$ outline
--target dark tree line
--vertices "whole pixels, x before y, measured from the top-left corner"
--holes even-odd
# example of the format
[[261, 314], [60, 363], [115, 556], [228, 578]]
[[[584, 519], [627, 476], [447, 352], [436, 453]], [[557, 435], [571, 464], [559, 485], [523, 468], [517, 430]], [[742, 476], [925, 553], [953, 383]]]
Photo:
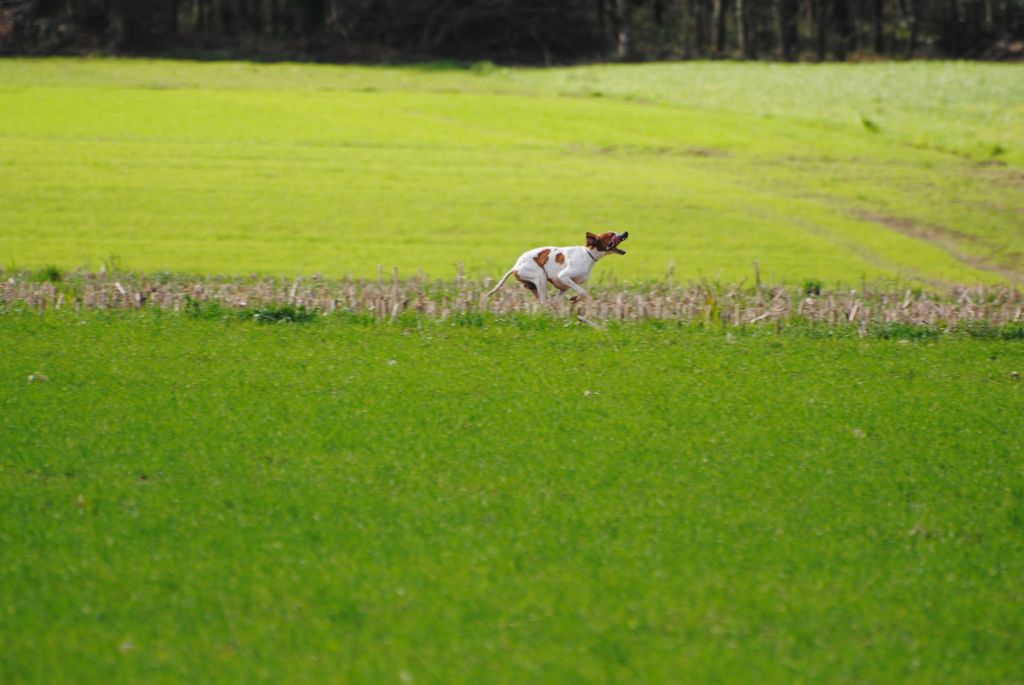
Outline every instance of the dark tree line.
[[845, 60], [854, 57], [1024, 58], [1024, 0], [0, 0], [0, 54], [105, 53], [375, 61], [443, 59], [538, 63], [562, 63], [586, 60], [663, 60], [705, 58]]

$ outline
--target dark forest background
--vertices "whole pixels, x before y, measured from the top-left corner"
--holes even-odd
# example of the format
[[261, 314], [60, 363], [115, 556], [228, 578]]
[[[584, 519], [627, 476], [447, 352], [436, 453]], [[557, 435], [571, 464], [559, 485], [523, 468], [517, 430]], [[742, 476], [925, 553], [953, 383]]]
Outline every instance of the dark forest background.
[[703, 58], [821, 60], [930, 57], [1004, 59], [1024, 58], [1024, 0], [0, 0], [0, 54], [139, 54], [202, 58], [299, 59], [331, 61], [403, 62], [439, 59], [549, 64], [599, 60], [669, 60]]

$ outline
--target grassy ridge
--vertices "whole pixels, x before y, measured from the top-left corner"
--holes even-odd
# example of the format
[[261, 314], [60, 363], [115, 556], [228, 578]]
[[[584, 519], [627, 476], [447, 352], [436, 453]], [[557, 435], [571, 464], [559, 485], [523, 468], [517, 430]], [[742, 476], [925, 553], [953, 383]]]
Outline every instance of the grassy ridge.
[[605, 277], [654, 278], [673, 264], [686, 277], [743, 278], [757, 258], [767, 278], [848, 281], [897, 275], [929, 281], [968, 282], [1016, 279], [1021, 271], [1023, 190], [1018, 178], [1024, 139], [1013, 66], [948, 64], [781, 68], [762, 65], [660, 65], [552, 70], [427, 70], [108, 61], [0, 61], [0, 116], [5, 122], [0, 158], [4, 202], [0, 209], [1, 261], [10, 266], [37, 267], [49, 262], [68, 267], [116, 258], [132, 268], [217, 273], [309, 273], [373, 275], [378, 265], [447, 276], [462, 262], [471, 275], [496, 275], [527, 245], [576, 243], [590, 227], [631, 228], [637, 243], [627, 259], [601, 265]]
[[0, 318], [0, 546], [5, 550], [0, 567], [0, 680], [7, 682], [282, 682], [746, 682], [969, 682], [1013, 682], [1021, 679], [1024, 496], [1020, 425], [1024, 388], [1009, 373], [1024, 366], [1022, 345], [949, 339], [926, 345], [851, 339], [826, 341], [771, 335], [732, 338], [635, 326], [601, 332], [537, 318], [475, 328], [342, 325], [337, 319], [287, 326], [201, 321], [155, 312], [126, 315], [61, 313]]
[[841, 129], [870, 117], [882, 135], [916, 146], [939, 148], [988, 160], [994, 153], [1017, 167], [1024, 165], [1024, 118], [1020, 112], [1019, 65], [960, 62], [927, 62], [859, 64], [796, 64], [704, 62], [535, 69], [454, 68], [431, 64], [420, 68], [348, 67], [285, 64], [269, 65], [152, 61], [50, 60], [4, 60], [4, 83], [16, 87], [154, 88], [165, 89], [446, 92], [481, 92], [516, 95], [604, 97], [799, 120]]

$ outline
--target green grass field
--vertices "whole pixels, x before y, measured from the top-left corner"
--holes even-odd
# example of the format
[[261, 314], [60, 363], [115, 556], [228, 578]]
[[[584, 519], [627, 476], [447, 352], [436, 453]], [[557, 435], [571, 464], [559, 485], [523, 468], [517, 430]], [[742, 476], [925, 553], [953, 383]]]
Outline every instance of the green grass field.
[[1009, 683], [1024, 681], [1024, 481], [1022, 439], [1024, 345], [951, 338], [912, 343], [849, 337], [812, 339], [803, 334], [625, 326], [602, 331], [529, 316], [464, 328], [436, 323], [357, 325], [338, 315], [300, 326], [208, 321], [160, 313], [64, 313], [0, 315], [0, 682], [9, 683], [316, 682], [361, 683], [794, 683], [798, 682]]
[[[116, 60], [0, 59], [0, 274], [7, 296], [0, 309], [0, 683], [787, 683], [1024, 683], [1024, 355], [1018, 290], [1024, 271], [1024, 97], [1021, 65], [942, 63], [807, 65], [702, 63], [598, 66], [543, 70], [434, 65], [399, 68]], [[433, 318], [406, 301], [458, 292], [457, 265], [471, 278], [500, 275], [528, 246], [577, 243], [590, 229], [630, 230], [629, 255], [603, 260], [594, 278], [607, 307], [677, 282], [698, 295], [688, 321], [578, 322], [562, 313], [480, 312], [477, 295]], [[255, 307], [282, 308], [301, 288], [318, 302], [360, 302], [360, 310], [300, 311], [299, 322], [265, 325]], [[427, 295], [419, 278], [346, 300], [351, 283], [307, 277], [376, 277], [379, 268], [440, 278]], [[216, 295], [236, 281], [255, 293], [224, 301]], [[981, 283], [998, 287], [936, 292], [938, 286]], [[65, 272], [104, 265], [107, 275]]]
[[847, 65], [681, 64], [532, 69], [383, 68], [109, 60], [6, 60], [0, 66], [0, 264], [10, 268], [115, 264], [132, 269], [212, 273], [374, 275], [378, 266], [448, 278], [461, 262], [470, 276], [498, 275], [526, 248], [542, 244], [576, 244], [587, 229], [630, 229], [633, 238], [629, 257], [602, 266], [598, 278], [659, 279], [673, 264], [677, 278], [740, 280], [758, 259], [765, 278], [793, 282], [812, 277], [834, 283], [890, 277], [936, 283], [1020, 280], [1024, 267], [1024, 101], [1021, 65], [934, 63]]

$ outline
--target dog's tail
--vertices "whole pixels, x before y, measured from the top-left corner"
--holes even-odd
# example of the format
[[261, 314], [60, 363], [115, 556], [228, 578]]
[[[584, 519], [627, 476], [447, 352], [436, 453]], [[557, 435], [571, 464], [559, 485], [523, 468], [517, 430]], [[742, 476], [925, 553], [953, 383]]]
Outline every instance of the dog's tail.
[[515, 267], [506, 272], [500, 280], [495, 287], [485, 294], [484, 297], [487, 298], [498, 290], [513, 273], [515, 273]]

